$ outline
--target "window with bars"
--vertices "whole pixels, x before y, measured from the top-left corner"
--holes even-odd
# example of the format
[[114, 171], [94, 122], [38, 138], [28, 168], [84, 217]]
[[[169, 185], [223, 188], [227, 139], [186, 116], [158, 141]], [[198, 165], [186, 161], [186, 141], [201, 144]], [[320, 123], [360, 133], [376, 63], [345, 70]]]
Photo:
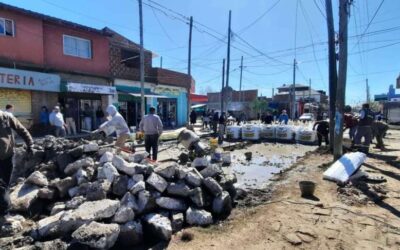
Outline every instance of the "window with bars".
[[92, 58], [91, 43], [91, 41], [86, 39], [81, 38], [67, 35], [63, 35], [63, 50], [65, 55], [73, 56], [88, 59]]

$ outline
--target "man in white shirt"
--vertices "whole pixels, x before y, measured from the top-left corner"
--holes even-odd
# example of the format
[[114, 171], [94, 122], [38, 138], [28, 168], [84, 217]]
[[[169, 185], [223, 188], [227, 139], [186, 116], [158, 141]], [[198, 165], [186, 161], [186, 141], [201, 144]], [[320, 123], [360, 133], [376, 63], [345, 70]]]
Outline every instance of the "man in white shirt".
[[13, 115], [14, 110], [14, 106], [11, 104], [7, 104], [5, 108], [6, 108], [4, 112], [8, 114], [9, 114], [9, 115], [14, 117], [14, 113]]
[[158, 140], [163, 131], [163, 127], [162, 122], [159, 116], [155, 114], [155, 110], [156, 111], [154, 107], [150, 107], [149, 112], [150, 110], [150, 114], [146, 115], [141, 121], [139, 125], [139, 130], [145, 134], [145, 149], [149, 154], [150, 156], [150, 151], [152, 148], [152, 160], [156, 161], [157, 159], [158, 147]]
[[115, 144], [116, 147], [123, 148], [125, 144], [125, 142], [129, 139], [130, 135], [129, 127], [128, 126], [125, 120], [120, 113], [119, 113], [114, 105], [109, 105], [106, 110], [106, 111], [110, 117], [111, 115], [111, 120], [110, 120], [106, 122], [101, 125], [100, 126], [98, 130], [101, 131], [105, 131], [112, 126], [115, 130], [117, 135], [117, 140]]
[[60, 108], [59, 106], [55, 106], [52, 113], [50, 114], [49, 119], [51, 125], [55, 127], [55, 136], [58, 137], [65, 137], [66, 134], [65, 125], [66, 127], [62, 113], [60, 112]]

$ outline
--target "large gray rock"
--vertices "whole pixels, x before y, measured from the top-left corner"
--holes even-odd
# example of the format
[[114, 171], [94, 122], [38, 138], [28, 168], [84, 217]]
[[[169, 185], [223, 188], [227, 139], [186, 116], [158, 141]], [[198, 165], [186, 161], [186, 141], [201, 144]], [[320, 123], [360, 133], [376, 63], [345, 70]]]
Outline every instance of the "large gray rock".
[[140, 181], [136, 183], [130, 188], [132, 189], [128, 190], [133, 194], [134, 194], [134, 195], [143, 190], [145, 190], [146, 186], [144, 181]]
[[[106, 162], [103, 166], [98, 168], [97, 175], [97, 179], [107, 179], [111, 184], [118, 175], [119, 177], [119, 174], [116, 168], [110, 162]], [[103, 154], [106, 155], [107, 153]]]
[[187, 174], [185, 178], [186, 182], [186, 183], [193, 187], [198, 187], [200, 186], [202, 182], [202, 178], [198, 175], [192, 171], [188, 173]]
[[59, 193], [60, 197], [64, 197], [68, 192], [68, 190], [76, 185], [76, 179], [72, 177], [67, 177], [63, 179], [56, 179], [50, 184], [55, 187], [56, 187]]
[[135, 164], [126, 162], [121, 156], [115, 155], [114, 156], [112, 162], [116, 169], [121, 172], [131, 176], [135, 174], [136, 173], [135, 168]]
[[99, 161], [101, 163], [103, 163], [112, 162], [114, 155], [112, 152], [105, 152], [101, 157]]
[[68, 151], [68, 154], [72, 157], [76, 159], [81, 157], [82, 156], [84, 152], [83, 149], [83, 145], [82, 145], [80, 146], [79, 146]]
[[217, 196], [221, 194], [223, 190], [221, 186], [218, 183], [218, 182], [211, 177], [206, 177], [208, 178], [203, 179], [203, 183], [204, 185], [210, 192], [213, 196]]
[[65, 204], [63, 203], [58, 203], [54, 204], [54, 205], [51, 210], [50, 215], [54, 215], [60, 212], [65, 210], [66, 208]]
[[136, 163], [140, 163], [141, 162], [149, 156], [150, 155], [146, 152], [138, 152], [133, 155], [131, 155], [129, 160], [132, 162]]
[[203, 192], [201, 188], [199, 187], [192, 189], [190, 193], [190, 198], [193, 203], [198, 207], [203, 207], [205, 204], [203, 196]]
[[135, 183], [140, 181], [144, 181], [144, 175], [142, 174], [136, 174], [131, 177], [131, 178]]
[[145, 164], [132, 163], [134, 166], [136, 174], [142, 174], [146, 175], [146, 176], [151, 174], [153, 171], [154, 170], [152, 165], [147, 163]]
[[68, 248], [68, 247], [67, 243], [59, 239], [56, 239], [54, 240], [42, 242], [35, 242], [35, 250], [37, 249], [44, 250], [67, 250]]
[[149, 191], [145, 190], [144, 190], [140, 192], [139, 191], [137, 201], [139, 210], [137, 211], [140, 213], [144, 213], [144, 212], [153, 210], [156, 206], [155, 199]]
[[205, 178], [210, 177], [214, 177], [222, 173], [222, 170], [220, 166], [216, 164], [212, 164], [200, 171], [200, 174]]
[[189, 208], [186, 212], [186, 222], [190, 225], [192, 225], [205, 226], [213, 223], [213, 219], [211, 213], [207, 212], [206, 210], [202, 210], [193, 208]]
[[108, 249], [114, 246], [115, 242], [117, 241], [120, 229], [118, 224], [107, 224], [92, 222], [91, 223], [83, 225], [76, 230], [72, 234], [72, 238], [76, 241], [82, 244], [87, 245], [93, 248], [98, 249]]
[[138, 212], [139, 210], [139, 206], [136, 200], [136, 199], [131, 193], [127, 192], [123, 197], [120, 202], [122, 206], [131, 208], [134, 212]]
[[134, 211], [130, 207], [126, 206], [120, 206], [115, 214], [113, 218], [113, 222], [120, 223], [125, 223], [134, 219], [135, 215]]
[[127, 247], [129, 246], [133, 246], [142, 243], [143, 239], [143, 231], [142, 224], [138, 221], [130, 221], [122, 225], [120, 225], [120, 231], [118, 239], [118, 243], [123, 246]]
[[34, 171], [26, 180], [26, 183], [32, 184], [41, 187], [47, 186], [49, 184], [47, 179], [45, 175], [42, 173], [38, 171]]
[[191, 189], [183, 182], [179, 182], [177, 183], [169, 183], [167, 190], [167, 194], [174, 196], [184, 197], [188, 197], [190, 195], [190, 191]]
[[61, 211], [51, 216], [46, 217], [42, 219], [37, 222], [37, 231], [39, 235], [39, 237], [45, 237], [61, 235], [63, 233], [61, 225], [61, 218], [65, 215], [66, 211]]
[[184, 222], [184, 217], [183, 213], [173, 213], [171, 219], [171, 224], [173, 232], [174, 233], [175, 233], [181, 230], [183, 227], [185, 220]]
[[81, 168], [82, 169], [80, 169], [75, 173], [75, 177], [78, 185], [80, 185], [80, 184], [88, 182], [89, 178], [87, 171], [86, 171]]
[[195, 158], [192, 162], [192, 167], [199, 168], [204, 168], [208, 166], [209, 164], [209, 162], [207, 158], [205, 157], [199, 157]]
[[176, 178], [180, 180], [185, 179], [185, 178], [189, 172], [193, 169], [182, 166], [178, 165], [176, 168], [176, 172], [175, 174]]
[[116, 212], [120, 205], [120, 202], [117, 200], [104, 199], [104, 200], [93, 201], [89, 201], [85, 202], [79, 206], [76, 210], [74, 210], [70, 217], [71, 217], [72, 220], [82, 220], [87, 221], [98, 220], [112, 217]]
[[145, 229], [146, 229], [155, 237], [162, 240], [168, 241], [171, 239], [172, 233], [172, 229], [170, 220], [166, 217], [159, 214], [157, 214], [151, 213], [153, 214], [148, 214], [144, 217], [144, 221]]
[[158, 191], [162, 193], [163, 192], [164, 192], [168, 185], [168, 184], [165, 179], [158, 175], [159, 174], [153, 173], [147, 178], [146, 182], [153, 187]]
[[160, 197], [156, 199], [156, 202], [159, 207], [170, 210], [181, 211], [185, 211], [187, 208], [187, 206], [184, 200], [174, 198], [166, 197]]
[[159, 166], [154, 169], [154, 172], [166, 179], [171, 179], [174, 177], [178, 164], [175, 162], [166, 162], [159, 164]]
[[121, 175], [114, 178], [114, 180], [112, 186], [112, 193], [117, 196], [123, 196], [127, 191], [129, 177], [125, 175]]
[[40, 189], [38, 193], [38, 197], [41, 199], [51, 200], [55, 198], [56, 192], [56, 190], [52, 188], [46, 187], [44, 187]]
[[63, 153], [59, 155], [58, 155], [56, 159], [56, 162], [58, 166], [58, 169], [62, 172], [63, 172], [67, 165], [75, 161], [75, 158], [73, 157], [68, 153]]
[[37, 200], [39, 191], [40, 188], [34, 185], [32, 185], [25, 183], [19, 183], [18, 185], [13, 188], [9, 195], [10, 201], [10, 210], [15, 211], [19, 211], [24, 212], [28, 211], [31, 205]]
[[111, 189], [111, 183], [106, 180], [100, 180], [92, 183], [88, 186], [86, 194], [86, 199], [89, 200], [101, 200], [106, 198], [108, 193], [110, 193]]
[[212, 210], [213, 214], [219, 215], [222, 216], [229, 216], [230, 212], [231, 214], [232, 206], [232, 200], [228, 192], [224, 191], [220, 194], [220, 195], [214, 198], [212, 206]]
[[65, 208], [68, 209], [74, 209], [78, 207], [86, 201], [86, 198], [82, 196], [78, 196], [74, 197], [65, 203]]
[[95, 163], [94, 162], [92, 158], [88, 157], [83, 159], [82, 159], [69, 164], [68, 164], [64, 170], [64, 173], [68, 175], [72, 175], [81, 168], [89, 167], [93, 167]]
[[84, 153], [90, 153], [97, 152], [99, 149], [99, 145], [96, 143], [91, 143], [83, 145], [83, 149]]

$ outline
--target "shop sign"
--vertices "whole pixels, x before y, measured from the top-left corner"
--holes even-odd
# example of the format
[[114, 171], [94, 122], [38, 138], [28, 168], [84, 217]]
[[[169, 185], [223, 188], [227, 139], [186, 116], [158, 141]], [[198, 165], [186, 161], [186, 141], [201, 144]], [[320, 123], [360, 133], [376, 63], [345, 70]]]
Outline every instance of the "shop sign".
[[17, 89], [32, 90], [43, 91], [56, 92], [60, 92], [60, 76], [53, 74], [42, 73], [30, 71], [13, 69], [5, 68], [0, 67], [0, 88], [8, 88]]
[[115, 87], [96, 85], [87, 84], [75, 83], [67, 83], [66, 88], [68, 92], [88, 93], [99, 94], [113, 95], [117, 93], [116, 89]]
[[164, 87], [158, 86], [154, 88], [153, 92], [157, 94], [166, 95], [178, 96], [180, 92], [179, 89], [175, 88], [167, 87]]

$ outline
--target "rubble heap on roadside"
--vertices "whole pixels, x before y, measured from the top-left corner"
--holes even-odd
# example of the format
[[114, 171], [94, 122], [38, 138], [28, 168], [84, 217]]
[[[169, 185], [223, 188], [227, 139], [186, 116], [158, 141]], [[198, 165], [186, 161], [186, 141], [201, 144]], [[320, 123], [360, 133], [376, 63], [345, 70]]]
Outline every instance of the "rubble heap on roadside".
[[12, 249], [20, 247], [24, 249], [65, 249], [71, 246], [84, 246], [99, 249], [106, 249], [115, 246], [131, 246], [142, 244], [145, 239], [168, 241], [173, 233], [188, 225], [201, 226], [212, 224], [215, 220], [225, 218], [230, 214], [236, 191], [234, 186], [236, 176], [223, 174], [220, 166], [203, 161], [202, 166], [180, 165], [174, 161], [153, 164], [146, 159], [147, 153], [128, 154], [124, 152], [116, 153], [116, 149], [107, 144], [111, 141], [73, 141], [49, 136], [36, 142], [33, 156], [27, 160], [22, 148], [17, 149], [15, 163], [16, 169], [11, 180], [15, 181], [10, 192], [11, 210], [1, 228], [0, 249]]

